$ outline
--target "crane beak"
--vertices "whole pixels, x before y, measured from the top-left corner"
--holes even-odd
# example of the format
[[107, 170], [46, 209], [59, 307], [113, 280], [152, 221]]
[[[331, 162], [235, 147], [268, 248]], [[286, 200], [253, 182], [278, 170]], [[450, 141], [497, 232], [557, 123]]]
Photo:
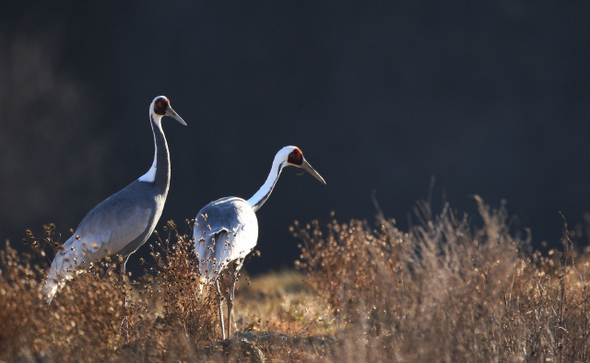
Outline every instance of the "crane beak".
[[183, 125], [187, 125], [185, 121], [174, 111], [170, 105], [169, 105], [166, 111], [166, 116], [169, 116], [175, 119]]
[[301, 168], [309, 173], [319, 181], [325, 185], [327, 184], [321, 175], [304, 159], [303, 160], [301, 167]]

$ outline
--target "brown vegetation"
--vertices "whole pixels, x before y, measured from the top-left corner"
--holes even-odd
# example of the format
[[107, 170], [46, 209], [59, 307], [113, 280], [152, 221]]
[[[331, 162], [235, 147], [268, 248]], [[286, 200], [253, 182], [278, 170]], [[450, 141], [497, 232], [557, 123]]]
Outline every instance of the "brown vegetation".
[[242, 275], [236, 297], [235, 314], [238, 333], [231, 339], [219, 341], [216, 299], [200, 292], [198, 271], [190, 237], [177, 232], [176, 226], [170, 221], [152, 246], [153, 262], [146, 263], [146, 275], [134, 281], [122, 280], [116, 268], [118, 261], [106, 261], [75, 277], [56, 297], [48, 308], [40, 295], [45, 271], [36, 261], [46, 245], [53, 245], [53, 226], [47, 227], [40, 239], [30, 235], [27, 239], [33, 246], [30, 254], [19, 254], [7, 244], [0, 257], [0, 361], [110, 361], [365, 362], [397, 361], [436, 362], [546, 362], [585, 362], [590, 360], [590, 313], [588, 299], [590, 250], [575, 250], [565, 227], [561, 251], [552, 250], [546, 255], [531, 250], [530, 242], [509, 234], [509, 216], [504, 206], [493, 210], [477, 197], [481, 227], [473, 227], [466, 216], [460, 217], [447, 206], [436, 216], [427, 202], [417, 205], [418, 225], [405, 232], [399, 230], [393, 221], [380, 218], [375, 229], [362, 220], [343, 223], [333, 220], [324, 229], [317, 221], [304, 225], [295, 222], [292, 233], [301, 240], [301, 255], [295, 266], [302, 272], [284, 271], [251, 279]]

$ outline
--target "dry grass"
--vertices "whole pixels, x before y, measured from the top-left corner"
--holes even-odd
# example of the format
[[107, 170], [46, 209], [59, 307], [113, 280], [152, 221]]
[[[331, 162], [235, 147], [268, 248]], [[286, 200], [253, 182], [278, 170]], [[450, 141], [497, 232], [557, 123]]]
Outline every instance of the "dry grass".
[[0, 361], [91, 361], [380, 362], [384, 361], [439, 362], [590, 362], [590, 311], [588, 289], [590, 262], [590, 250], [578, 251], [570, 240], [570, 233], [565, 227], [561, 250], [551, 250], [547, 256], [532, 251], [530, 241], [517, 238], [509, 233], [509, 216], [505, 208], [492, 209], [476, 197], [480, 216], [473, 225], [447, 207], [435, 215], [426, 202], [416, 207], [419, 224], [406, 232], [400, 231], [391, 220], [380, 219], [374, 229], [361, 220], [343, 223], [333, 220], [324, 228], [317, 222], [293, 226], [293, 232], [301, 242], [301, 255], [296, 264], [300, 272], [283, 271], [249, 279], [245, 274], [239, 279], [235, 310], [235, 325], [239, 333], [231, 340], [219, 342], [216, 299], [200, 293], [198, 274], [190, 237], [178, 232], [175, 223], [169, 222], [152, 246], [153, 261], [146, 262], [146, 274], [141, 278], [123, 283], [117, 269], [118, 260], [106, 261], [75, 277], [56, 297], [52, 305], [47, 308], [41, 296], [45, 265], [38, 262], [45, 246], [54, 246], [54, 226], [47, 226], [39, 239], [31, 233], [26, 240], [33, 246], [29, 254], [19, 254], [7, 244], [0, 254]]
[[530, 253], [530, 241], [516, 239], [509, 234], [508, 215], [503, 205], [497, 210], [492, 209], [476, 197], [483, 226], [475, 230], [468, 224], [466, 215], [460, 219], [447, 207], [435, 217], [427, 203], [420, 204], [417, 209], [420, 224], [407, 233], [399, 231], [392, 221], [381, 220], [381, 228], [372, 231], [365, 222], [353, 221], [345, 225], [334, 221], [329, 224], [327, 232], [323, 232], [315, 222], [293, 232], [304, 241], [299, 268], [304, 272], [317, 293], [329, 302], [340, 323], [336, 333], [349, 349], [338, 350], [335, 355], [337, 361], [367, 361], [472, 362], [476, 361], [503, 362], [537, 361], [570, 362], [585, 362], [590, 361], [588, 285], [589, 251], [579, 254], [574, 252], [566, 230], [562, 241], [564, 252], [551, 251], [548, 259], [537, 253]]
[[305, 284], [303, 276], [295, 270], [286, 270], [272, 273], [253, 278], [246, 286], [242, 286], [239, 293], [236, 297], [236, 322], [239, 331], [264, 331], [285, 333], [295, 335], [309, 335], [326, 333], [331, 331], [331, 325], [334, 319], [327, 304], [320, 298], [314, 294], [310, 287]]

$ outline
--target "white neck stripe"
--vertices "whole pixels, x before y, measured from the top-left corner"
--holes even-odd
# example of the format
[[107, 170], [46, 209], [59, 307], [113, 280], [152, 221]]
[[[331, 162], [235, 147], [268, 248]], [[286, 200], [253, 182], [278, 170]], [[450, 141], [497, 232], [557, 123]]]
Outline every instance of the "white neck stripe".
[[154, 130], [153, 131], [154, 124], [159, 128], [162, 133], [161, 122], [162, 116], [154, 116], [150, 113], [150, 120], [152, 120], [152, 130], [154, 134], [154, 145], [155, 151], [153, 163], [151, 167], [148, 172], [139, 178], [138, 181], [143, 182], [153, 183], [155, 180], [157, 169], [157, 149], [156, 138]]

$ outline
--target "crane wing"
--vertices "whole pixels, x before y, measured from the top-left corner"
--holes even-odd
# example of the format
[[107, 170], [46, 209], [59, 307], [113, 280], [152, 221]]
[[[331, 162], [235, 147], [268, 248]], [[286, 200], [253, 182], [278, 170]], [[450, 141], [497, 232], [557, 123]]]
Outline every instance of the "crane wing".
[[153, 209], [138, 204], [130, 197], [121, 196], [113, 198], [117, 193], [104, 201], [91, 210], [80, 223], [73, 236], [68, 239], [56, 254], [49, 271], [47, 281], [44, 287], [44, 292], [48, 300], [64, 285], [66, 280], [71, 279], [74, 270], [90, 267], [90, 263], [96, 262], [107, 256], [115, 254], [142, 235], [147, 229]]
[[201, 276], [210, 281], [215, 279], [232, 262], [237, 262], [240, 266], [247, 254], [251, 252], [256, 245], [258, 234], [257, 220], [254, 212], [244, 199], [233, 197], [227, 197], [208, 204], [198, 213], [193, 232], [193, 236], [195, 240], [195, 252], [199, 260]]

